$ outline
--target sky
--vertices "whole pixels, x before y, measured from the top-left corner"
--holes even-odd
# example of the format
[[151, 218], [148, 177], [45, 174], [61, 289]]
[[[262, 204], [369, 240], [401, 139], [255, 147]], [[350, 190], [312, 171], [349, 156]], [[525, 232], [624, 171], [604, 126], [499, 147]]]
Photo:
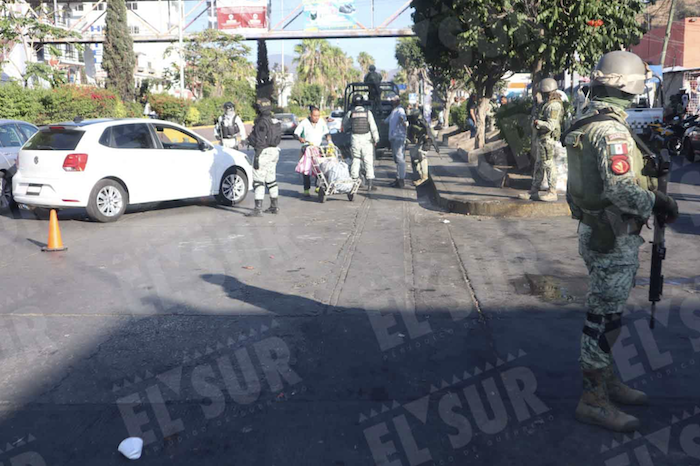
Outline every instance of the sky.
[[[390, 70], [399, 68], [394, 55], [396, 38], [363, 38], [361, 39], [330, 39], [331, 44], [340, 47], [349, 55], [356, 59], [360, 52], [365, 51], [374, 57], [378, 70]], [[406, 3], [406, 0], [374, 0], [374, 26], [380, 25]], [[290, 13], [300, 4], [302, 0], [271, 0], [271, 12], [270, 25], [274, 26]], [[371, 7], [371, 0], [354, 0], [354, 5], [357, 11], [356, 18], [358, 22], [369, 28], [372, 22]], [[281, 54], [284, 48], [285, 55], [293, 55], [295, 45], [300, 41], [286, 40], [287, 41], [273, 40], [267, 42], [268, 54], [272, 55]], [[411, 13], [413, 9], [409, 8], [392, 23], [388, 28], [400, 28], [412, 26]], [[285, 30], [304, 30], [305, 15], [301, 15]], [[205, 28], [207, 23], [206, 14], [188, 29], [193, 31]], [[245, 43], [251, 47], [250, 59], [255, 62], [257, 55], [257, 42], [249, 41]], [[185, 8], [187, 12], [196, 5], [197, 1], [185, 1]]]

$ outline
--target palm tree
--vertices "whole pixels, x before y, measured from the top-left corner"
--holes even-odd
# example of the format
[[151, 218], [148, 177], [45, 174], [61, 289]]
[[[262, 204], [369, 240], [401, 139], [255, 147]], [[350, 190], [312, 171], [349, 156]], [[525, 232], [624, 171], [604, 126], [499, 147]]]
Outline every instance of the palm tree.
[[358, 54], [357, 60], [361, 70], [364, 75], [369, 71], [369, 66], [375, 63], [374, 58], [368, 53], [363, 51]]
[[[319, 84], [325, 91], [331, 81], [331, 75], [333, 68], [331, 62], [331, 46], [327, 40], [319, 39], [303, 39], [301, 43], [295, 46], [295, 53], [298, 55], [293, 59], [297, 66], [297, 73], [299, 81], [309, 84]], [[318, 104], [323, 107], [323, 101]]]

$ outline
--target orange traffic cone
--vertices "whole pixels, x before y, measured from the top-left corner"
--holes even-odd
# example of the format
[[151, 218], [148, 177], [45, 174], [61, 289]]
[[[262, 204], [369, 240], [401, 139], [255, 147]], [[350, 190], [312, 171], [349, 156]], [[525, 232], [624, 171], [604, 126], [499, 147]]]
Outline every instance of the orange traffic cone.
[[58, 222], [56, 210], [51, 208], [50, 215], [49, 230], [49, 234], [48, 245], [42, 248], [42, 251], [50, 252], [67, 250], [67, 247], [63, 246], [61, 235]]

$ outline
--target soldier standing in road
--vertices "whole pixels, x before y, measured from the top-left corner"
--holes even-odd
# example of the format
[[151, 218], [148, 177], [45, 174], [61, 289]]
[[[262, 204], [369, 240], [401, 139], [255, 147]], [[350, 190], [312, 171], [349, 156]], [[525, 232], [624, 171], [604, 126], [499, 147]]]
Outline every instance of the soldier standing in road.
[[373, 186], [374, 174], [374, 151], [376, 143], [379, 141], [379, 135], [375, 120], [371, 111], [364, 106], [361, 94], [355, 94], [352, 99], [353, 109], [345, 115], [343, 122], [343, 131], [351, 134], [351, 148], [353, 160], [351, 167], [351, 177], [355, 179], [359, 178], [361, 166], [364, 165], [365, 173], [368, 184], [367, 191], [373, 191], [377, 188]]
[[642, 174], [643, 156], [626, 121], [625, 109], [629, 108], [635, 96], [644, 92], [647, 66], [636, 54], [616, 50], [603, 56], [592, 74], [592, 100], [580, 118], [575, 121], [565, 135], [569, 171], [568, 176], [567, 199], [574, 218], [579, 220], [579, 251], [589, 271], [589, 292], [587, 298], [587, 314], [581, 342], [580, 364], [583, 375], [583, 393], [574, 415], [580, 422], [598, 425], [613, 431], [628, 432], [636, 430], [640, 424], [638, 419], [619, 410], [613, 403], [638, 405], [647, 404], [647, 394], [624, 385], [614, 371], [612, 349], [621, 331], [621, 318], [639, 266], [639, 247], [645, 242], [639, 233], [653, 212], [666, 217], [669, 223], [678, 217], [678, 207], [673, 199], [661, 192], [654, 192], [653, 180]]
[[281, 123], [273, 119], [271, 112], [272, 107], [269, 99], [263, 98], [257, 100], [255, 107], [258, 116], [254, 122], [254, 126], [249, 138], [249, 144], [253, 146], [255, 151], [254, 161], [253, 182], [255, 201], [255, 210], [245, 215], [249, 217], [258, 217], [262, 215], [262, 209], [265, 192], [265, 187], [269, 191], [271, 206], [264, 212], [274, 214], [279, 213], [278, 200], [279, 189], [276, 179], [276, 167], [279, 160], [280, 150], [278, 146], [281, 140]]
[[[557, 91], [558, 86], [555, 80], [551, 78], [545, 78], [540, 83], [539, 88], [542, 95], [543, 101], [532, 124], [536, 134], [536, 153], [532, 184], [529, 193], [518, 195], [522, 199], [529, 199], [547, 202], [556, 202], [558, 198], [556, 190], [557, 176], [554, 158], [557, 151], [557, 143], [561, 134], [561, 123], [563, 115], [563, 106], [560, 95]], [[548, 192], [542, 195], [538, 193], [545, 178], [548, 184]]]
[[391, 146], [394, 161], [397, 166], [397, 173], [396, 180], [390, 186], [404, 189], [405, 183], [406, 170], [405, 153], [405, 149], [406, 135], [408, 124], [406, 113], [400, 102], [399, 96], [395, 96], [390, 99], [393, 107], [393, 109], [389, 116], [385, 119], [385, 123], [389, 125], [389, 139]]
[[223, 106], [224, 114], [218, 117], [215, 124], [215, 136], [223, 147], [229, 148], [238, 149], [241, 142], [246, 139], [245, 127], [239, 115], [236, 114], [234, 106], [232, 102], [226, 102]]

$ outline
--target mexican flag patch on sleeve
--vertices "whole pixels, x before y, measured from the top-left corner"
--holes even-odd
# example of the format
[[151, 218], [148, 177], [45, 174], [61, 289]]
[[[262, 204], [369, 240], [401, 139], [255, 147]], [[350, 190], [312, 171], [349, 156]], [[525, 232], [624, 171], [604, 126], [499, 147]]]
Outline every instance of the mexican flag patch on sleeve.
[[610, 155], [614, 156], [619, 155], [627, 155], [628, 153], [628, 147], [627, 143], [615, 143], [613, 144], [609, 144], [608, 146], [610, 151]]

